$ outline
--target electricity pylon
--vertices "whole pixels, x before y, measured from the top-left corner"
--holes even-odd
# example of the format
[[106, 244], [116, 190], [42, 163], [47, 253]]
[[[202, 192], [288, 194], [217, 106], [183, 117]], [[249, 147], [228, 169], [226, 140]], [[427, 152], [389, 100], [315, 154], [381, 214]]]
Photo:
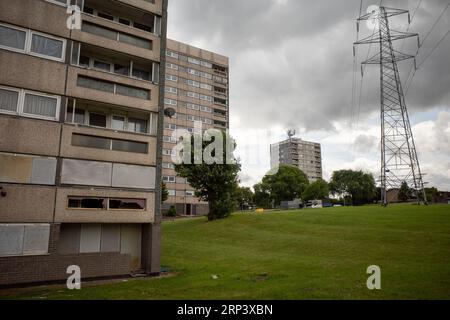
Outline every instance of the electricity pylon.
[[391, 189], [399, 189], [404, 181], [414, 192], [418, 203], [427, 201], [424, 186], [423, 179], [416, 150], [398, 69], [397, 62], [413, 58], [415, 64], [415, 56], [404, 54], [393, 49], [393, 41], [414, 37], [419, 40], [418, 34], [395, 31], [389, 28], [389, 18], [395, 16], [407, 13], [409, 19], [409, 11], [383, 7], [373, 11], [358, 18], [357, 23], [358, 31], [360, 21], [372, 21], [374, 28], [374, 33], [370, 36], [354, 43], [354, 45], [379, 43], [379, 52], [361, 64], [363, 65], [380, 64], [381, 130], [381, 201], [384, 206], [388, 205], [387, 191]]

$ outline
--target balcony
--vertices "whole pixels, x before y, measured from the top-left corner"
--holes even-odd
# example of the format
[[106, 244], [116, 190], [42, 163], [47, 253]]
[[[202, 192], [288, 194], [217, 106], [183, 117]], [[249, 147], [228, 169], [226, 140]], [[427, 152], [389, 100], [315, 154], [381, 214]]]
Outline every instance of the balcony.
[[[106, 3], [102, 0], [84, 0], [82, 11], [87, 14], [118, 23], [129, 27], [135, 29], [143, 30], [154, 34], [158, 36], [160, 35], [161, 26], [159, 17], [149, 12], [138, 9], [139, 3], [136, 1], [111, 1], [113, 4]], [[133, 3], [134, 8], [128, 5], [122, 4], [121, 2]], [[141, 1], [139, 2], [141, 3], [149, 4], [150, 1]], [[156, 1], [152, 1], [154, 5]], [[157, 4], [161, 4], [160, 0]], [[156, 12], [160, 15], [160, 11]]]
[[71, 64], [76, 66], [105, 72], [116, 75], [139, 80], [150, 82], [157, 85], [159, 82], [159, 63], [146, 60], [115, 52], [102, 48], [81, 43], [74, 43], [71, 54]]
[[220, 97], [227, 98], [228, 96], [228, 91], [225, 89], [215, 86], [214, 87], [214, 93], [215, 95]]
[[128, 164], [132, 164], [152, 166], [156, 165], [156, 137], [143, 135], [137, 135], [133, 133], [116, 132], [108, 129], [82, 126], [71, 124], [64, 124], [63, 127], [61, 141], [61, 152], [60, 156], [63, 157], [78, 159], [117, 162]]
[[81, 30], [73, 30], [70, 39], [95, 46], [99, 46], [104, 48], [149, 60], [159, 62], [160, 58], [160, 38], [154, 34], [146, 31], [134, 28], [106, 19], [88, 14], [82, 14], [82, 23]]
[[90, 100], [114, 105], [118, 105], [131, 108], [148, 111], [158, 112], [158, 100], [159, 92], [158, 87], [149, 82], [133, 79], [107, 72], [91, 69], [69, 66], [68, 70], [67, 85], [67, 95], [71, 97]]
[[227, 127], [227, 126], [226, 122], [215, 120], [214, 119], [213, 125], [214, 123], [214, 127], [218, 127], [222, 129], [228, 128]]
[[227, 77], [228, 75], [228, 71], [226, 67], [220, 66], [215, 64], [214, 63], [213, 68], [214, 73], [224, 77]]
[[227, 100], [225, 99], [214, 97], [214, 104], [219, 105], [224, 107], [228, 107]]

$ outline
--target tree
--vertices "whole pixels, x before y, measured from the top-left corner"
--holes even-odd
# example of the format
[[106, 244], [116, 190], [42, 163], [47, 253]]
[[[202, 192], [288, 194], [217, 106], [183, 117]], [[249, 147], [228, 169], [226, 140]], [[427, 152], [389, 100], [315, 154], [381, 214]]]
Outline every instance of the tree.
[[376, 194], [376, 188], [375, 181], [372, 174], [361, 172], [363, 171], [344, 170], [341, 170], [333, 172], [330, 184], [330, 189], [333, 194], [341, 196], [350, 196], [353, 205], [360, 205], [370, 203], [372, 202]]
[[305, 190], [302, 195], [302, 200], [304, 201], [317, 200], [322, 200], [328, 197], [329, 195], [329, 187], [327, 182], [322, 179], [318, 179], [318, 180], [308, 185], [308, 186]]
[[267, 186], [270, 194], [270, 198], [274, 203], [276, 205], [280, 205], [281, 201], [291, 201], [295, 199], [300, 198], [302, 194], [305, 190], [309, 183], [307, 176], [297, 167], [288, 165], [280, 165], [278, 171], [274, 174], [270, 175], [266, 175], [262, 180], [263, 185]]
[[161, 197], [163, 203], [164, 202], [168, 199], [169, 193], [167, 189], [166, 183], [162, 182], [162, 194], [161, 192], [162, 198]]
[[[437, 188], [433, 187], [429, 187], [431, 188], [425, 188], [425, 192], [427, 199], [427, 201], [431, 203], [435, 201], [435, 197], [437, 196], [439, 192]], [[421, 197], [422, 198], [423, 198], [422, 194]]]
[[245, 208], [246, 207], [253, 205], [254, 201], [254, 194], [250, 188], [246, 187], [236, 187], [235, 197], [241, 210]]
[[[207, 217], [209, 221], [224, 218], [229, 216], [236, 206], [235, 195], [235, 191], [238, 185], [238, 174], [240, 170], [240, 164], [235, 161], [223, 161], [232, 157], [232, 151], [229, 150], [230, 146], [230, 140], [235, 148], [234, 140], [227, 133], [217, 130], [213, 130], [213, 134], [208, 130], [203, 138], [200, 134], [191, 135], [190, 140], [183, 141], [183, 163], [175, 165], [175, 169], [179, 176], [187, 179], [192, 187], [195, 189], [195, 196], [204, 201], [209, 202], [209, 212]], [[209, 155], [213, 159], [223, 160], [221, 161], [205, 161], [205, 155]], [[195, 151], [199, 141], [201, 141], [200, 155]], [[185, 150], [191, 150], [194, 152], [189, 152]]]
[[253, 190], [254, 188], [254, 202], [257, 207], [267, 209], [271, 208], [272, 204], [272, 202], [269, 187], [267, 184], [263, 183], [259, 183], [259, 184], [254, 185]]
[[406, 182], [402, 182], [402, 183], [398, 193], [398, 200], [401, 202], [406, 202], [411, 198], [412, 194], [411, 190]]

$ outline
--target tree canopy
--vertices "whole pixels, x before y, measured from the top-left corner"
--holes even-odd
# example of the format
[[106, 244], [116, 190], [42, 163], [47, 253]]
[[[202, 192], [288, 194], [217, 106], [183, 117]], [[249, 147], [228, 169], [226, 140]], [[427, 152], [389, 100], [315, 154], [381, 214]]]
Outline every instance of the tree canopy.
[[409, 188], [408, 184], [404, 181], [402, 183], [398, 193], [398, 200], [402, 202], [406, 202], [407, 201], [411, 198], [412, 194], [412, 190]]
[[370, 203], [372, 203], [376, 196], [376, 188], [375, 181], [372, 174], [361, 171], [345, 170], [341, 170], [333, 172], [330, 184], [330, 189], [333, 194], [340, 195], [350, 195], [353, 205], [360, 205]]
[[235, 161], [232, 163], [226, 163], [223, 159], [230, 159], [229, 141], [234, 141], [224, 132], [216, 130], [216, 134], [211, 137], [209, 141], [200, 135], [193, 135], [190, 140], [184, 142], [185, 149], [182, 151], [191, 150], [195, 150], [198, 141], [201, 141], [201, 150], [203, 155], [209, 153], [210, 158], [222, 160], [210, 163], [207, 161], [197, 161], [198, 154], [191, 152], [190, 157], [190, 161], [183, 161], [183, 163], [175, 165], [175, 169], [179, 176], [187, 179], [189, 183], [195, 190], [195, 195], [202, 200], [209, 203], [208, 221], [224, 218], [230, 215], [235, 208], [236, 203], [235, 198], [235, 192], [238, 185], [238, 174], [240, 170], [240, 164]]
[[302, 195], [302, 201], [319, 200], [323, 200], [327, 198], [328, 198], [330, 192], [329, 189], [328, 183], [322, 179], [318, 179], [318, 180], [309, 184], [305, 191], [304, 191]]
[[297, 198], [301, 198], [302, 193], [304, 192], [309, 183], [307, 176], [298, 167], [287, 165], [280, 165], [277, 172], [274, 174], [267, 175], [263, 178], [260, 186], [262, 191], [270, 193], [270, 198], [274, 203], [276, 205], [280, 205], [281, 201], [291, 201]]

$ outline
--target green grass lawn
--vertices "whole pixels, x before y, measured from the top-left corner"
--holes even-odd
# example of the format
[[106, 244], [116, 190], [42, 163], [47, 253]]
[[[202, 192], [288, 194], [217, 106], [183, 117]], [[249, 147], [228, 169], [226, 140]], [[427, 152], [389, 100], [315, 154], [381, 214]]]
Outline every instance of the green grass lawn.
[[[81, 290], [39, 287], [6, 296], [2, 298], [95, 299], [450, 299], [450, 206], [444, 205], [425, 206], [397, 205], [384, 208], [377, 206], [317, 209], [283, 212], [236, 214], [222, 221], [207, 222], [205, 218], [200, 218], [163, 223], [162, 265], [169, 268], [174, 274], [170, 277], [138, 279], [86, 287]], [[382, 290], [369, 291], [366, 286], [366, 270], [369, 265], [381, 266]], [[211, 275], [218, 275], [218, 279], [213, 279]]]

